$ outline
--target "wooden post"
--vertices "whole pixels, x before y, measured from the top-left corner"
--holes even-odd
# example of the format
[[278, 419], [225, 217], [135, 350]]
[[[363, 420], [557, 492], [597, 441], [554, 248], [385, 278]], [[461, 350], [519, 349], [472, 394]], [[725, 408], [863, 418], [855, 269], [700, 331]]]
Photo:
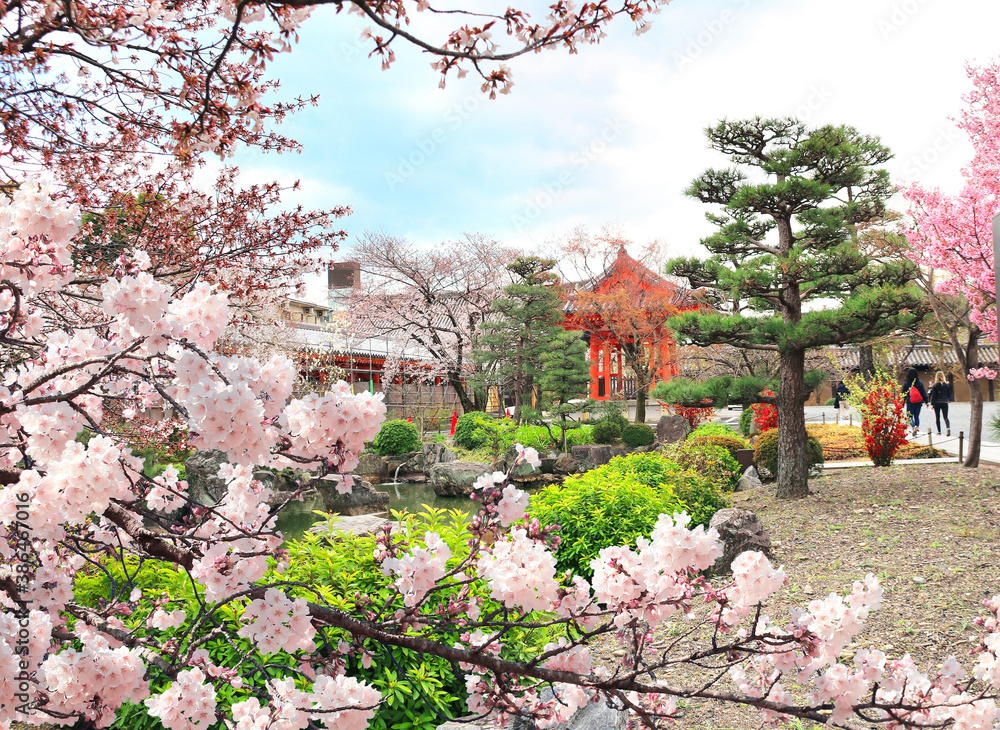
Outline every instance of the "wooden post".
[[959, 463], [963, 463], [963, 455], [964, 435], [964, 431], [959, 431], [959, 445], [958, 449], [959, 453], [958, 455]]
[[825, 426], [826, 423], [825, 412], [823, 412], [822, 415], [822, 421]]

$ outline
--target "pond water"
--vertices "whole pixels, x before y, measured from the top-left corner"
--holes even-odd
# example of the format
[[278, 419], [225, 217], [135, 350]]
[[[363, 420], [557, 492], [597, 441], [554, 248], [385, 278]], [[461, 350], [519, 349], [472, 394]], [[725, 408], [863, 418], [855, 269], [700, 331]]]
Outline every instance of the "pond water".
[[466, 497], [443, 497], [436, 495], [432, 487], [426, 483], [387, 483], [376, 485], [376, 490], [389, 493], [390, 509], [417, 512], [422, 510], [424, 504], [437, 509], [457, 509], [469, 514], [477, 511], [481, 504]]
[[[392, 510], [422, 511], [425, 504], [437, 509], [458, 509], [470, 515], [478, 509], [480, 504], [468, 498], [456, 497], [441, 497], [436, 495], [432, 487], [425, 483], [390, 483], [374, 485], [375, 490], [389, 493], [389, 505]], [[290, 503], [282, 510], [277, 522], [277, 527], [288, 541], [302, 536], [312, 525], [325, 518], [316, 512], [325, 512], [325, 506], [317, 494], [317, 499]]]

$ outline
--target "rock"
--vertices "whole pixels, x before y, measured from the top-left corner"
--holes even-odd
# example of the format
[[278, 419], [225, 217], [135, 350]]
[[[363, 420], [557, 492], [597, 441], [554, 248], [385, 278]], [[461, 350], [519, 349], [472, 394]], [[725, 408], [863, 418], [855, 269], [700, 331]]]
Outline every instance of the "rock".
[[663, 415], [659, 420], [656, 426], [656, 440], [662, 444], [682, 442], [691, 430], [691, 428], [687, 420], [681, 416], [673, 415]]
[[385, 524], [392, 524], [395, 529], [396, 523], [392, 523], [385, 517], [374, 514], [353, 516], [344, 516], [315, 524], [309, 531], [316, 534], [325, 535], [331, 535], [337, 532], [345, 532], [356, 535], [373, 534], [382, 529]]
[[358, 465], [355, 469], [353, 473], [361, 479], [373, 483], [381, 483], [387, 481], [388, 471], [388, 464], [385, 457], [371, 452], [365, 451], [359, 455]]
[[424, 455], [422, 451], [420, 452], [411, 452], [393, 456], [386, 457], [387, 469], [387, 478], [392, 479], [398, 474], [406, 474], [416, 472], [423, 472]]
[[718, 531], [723, 545], [723, 554], [716, 562], [711, 570], [712, 574], [719, 575], [731, 572], [731, 563], [741, 553], [748, 550], [757, 550], [769, 554], [771, 544], [769, 534], [756, 514], [751, 511], [732, 508], [727, 508], [718, 511], [711, 519], [710, 526]]
[[636, 447], [632, 450], [632, 453], [647, 453], [655, 450], [654, 445], [644, 445]]
[[[547, 726], [553, 730], [621, 730], [626, 727], [628, 718], [625, 709], [609, 706], [605, 700], [598, 700], [578, 709], [567, 722]], [[506, 726], [512, 730], [535, 730], [536, 726], [534, 722], [520, 717], [516, 717]], [[550, 699], [552, 695], [552, 690], [547, 687], [538, 694], [543, 699]]]
[[567, 475], [577, 473], [579, 469], [571, 454], [565, 453], [558, 456], [554, 462], [553, 471], [556, 474]]
[[389, 509], [389, 493], [376, 491], [369, 482], [355, 480], [350, 493], [342, 494], [336, 490], [341, 480], [339, 476], [330, 475], [318, 480], [317, 489], [323, 498], [326, 512], [339, 514], [345, 516], [354, 516], [385, 512]]
[[481, 475], [493, 471], [488, 464], [477, 462], [457, 462], [437, 464], [431, 468], [429, 475], [429, 482], [438, 496], [469, 496], [472, 492], [474, 483]]
[[424, 445], [423, 450], [422, 469], [419, 469], [426, 473], [435, 465], [439, 463], [450, 463], [457, 460], [457, 456], [455, 452], [438, 443], [430, 443]]
[[544, 474], [551, 474], [555, 473], [555, 465], [557, 457], [542, 457], [541, 460], [541, 472]]
[[191, 499], [200, 504], [213, 507], [220, 500], [227, 490], [226, 482], [218, 476], [219, 467], [223, 464], [228, 463], [226, 454], [218, 450], [196, 451], [185, 463], [187, 473], [188, 493]]
[[762, 486], [762, 482], [755, 467], [751, 465], [742, 475], [734, 491], [743, 491], [758, 488]]
[[536, 481], [541, 476], [542, 472], [541, 467], [535, 467], [525, 461], [515, 465], [519, 452], [512, 446], [504, 452], [497, 463], [497, 470], [502, 472], [509, 473], [511, 481], [527, 482]]
[[608, 463], [613, 457], [623, 455], [627, 453], [622, 449], [606, 445], [583, 445], [572, 447], [572, 457], [578, 466], [579, 471], [585, 472]]
[[916, 576], [912, 578], [914, 583], [919, 585], [924, 584], [927, 582], [925, 578], [920, 576]]
[[303, 474], [298, 471], [290, 469], [278, 471], [271, 469], [258, 469], [253, 472], [253, 478], [272, 490], [276, 492], [286, 492], [295, 491], [299, 486], [298, 478]]

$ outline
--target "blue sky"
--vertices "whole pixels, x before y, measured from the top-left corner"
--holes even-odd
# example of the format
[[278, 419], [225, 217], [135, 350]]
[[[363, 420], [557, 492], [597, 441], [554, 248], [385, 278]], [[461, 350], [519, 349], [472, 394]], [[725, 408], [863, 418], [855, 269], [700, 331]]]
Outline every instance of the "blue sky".
[[377, 229], [427, 246], [469, 232], [483, 232], [524, 248], [535, 248], [583, 224], [594, 229], [613, 221], [635, 240], [662, 239], [671, 255], [691, 254], [712, 228], [704, 220], [705, 206], [683, 196], [683, 188], [706, 167], [723, 165], [725, 160], [706, 148], [702, 129], [723, 117], [797, 114], [810, 124], [849, 123], [880, 137], [897, 155], [888, 167], [897, 183], [916, 179], [954, 191], [970, 148], [947, 119], [960, 112], [967, 83], [963, 67], [965, 60], [987, 60], [1000, 53], [1000, 3], [963, 0], [843, 0], [835, 4], [792, 0], [674, 0], [656, 19], [652, 30], [636, 38], [628, 21], [611, 24], [608, 38], [572, 57], [560, 49], [515, 60], [513, 93], [490, 102], [471, 75], [440, 90], [428, 56], [400, 43], [394, 68], [384, 73], [359, 38], [363, 20], [321, 8], [304, 24], [297, 47], [274, 62], [271, 72], [282, 81], [281, 96], [320, 93], [320, 104], [291, 117], [281, 129], [303, 143], [302, 155], [263, 155], [243, 151], [234, 158], [248, 180], [301, 178], [304, 188], [294, 201], [316, 208], [349, 203], [355, 212], [344, 224], [353, 235]]

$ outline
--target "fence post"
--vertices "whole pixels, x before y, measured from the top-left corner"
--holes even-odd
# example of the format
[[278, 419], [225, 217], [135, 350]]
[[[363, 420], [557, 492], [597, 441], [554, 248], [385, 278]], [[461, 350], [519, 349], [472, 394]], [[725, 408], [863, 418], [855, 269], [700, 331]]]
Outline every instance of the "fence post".
[[963, 455], [964, 435], [964, 431], [959, 431], [959, 445], [958, 449], [959, 453], [958, 455], [959, 463], [963, 463]]

